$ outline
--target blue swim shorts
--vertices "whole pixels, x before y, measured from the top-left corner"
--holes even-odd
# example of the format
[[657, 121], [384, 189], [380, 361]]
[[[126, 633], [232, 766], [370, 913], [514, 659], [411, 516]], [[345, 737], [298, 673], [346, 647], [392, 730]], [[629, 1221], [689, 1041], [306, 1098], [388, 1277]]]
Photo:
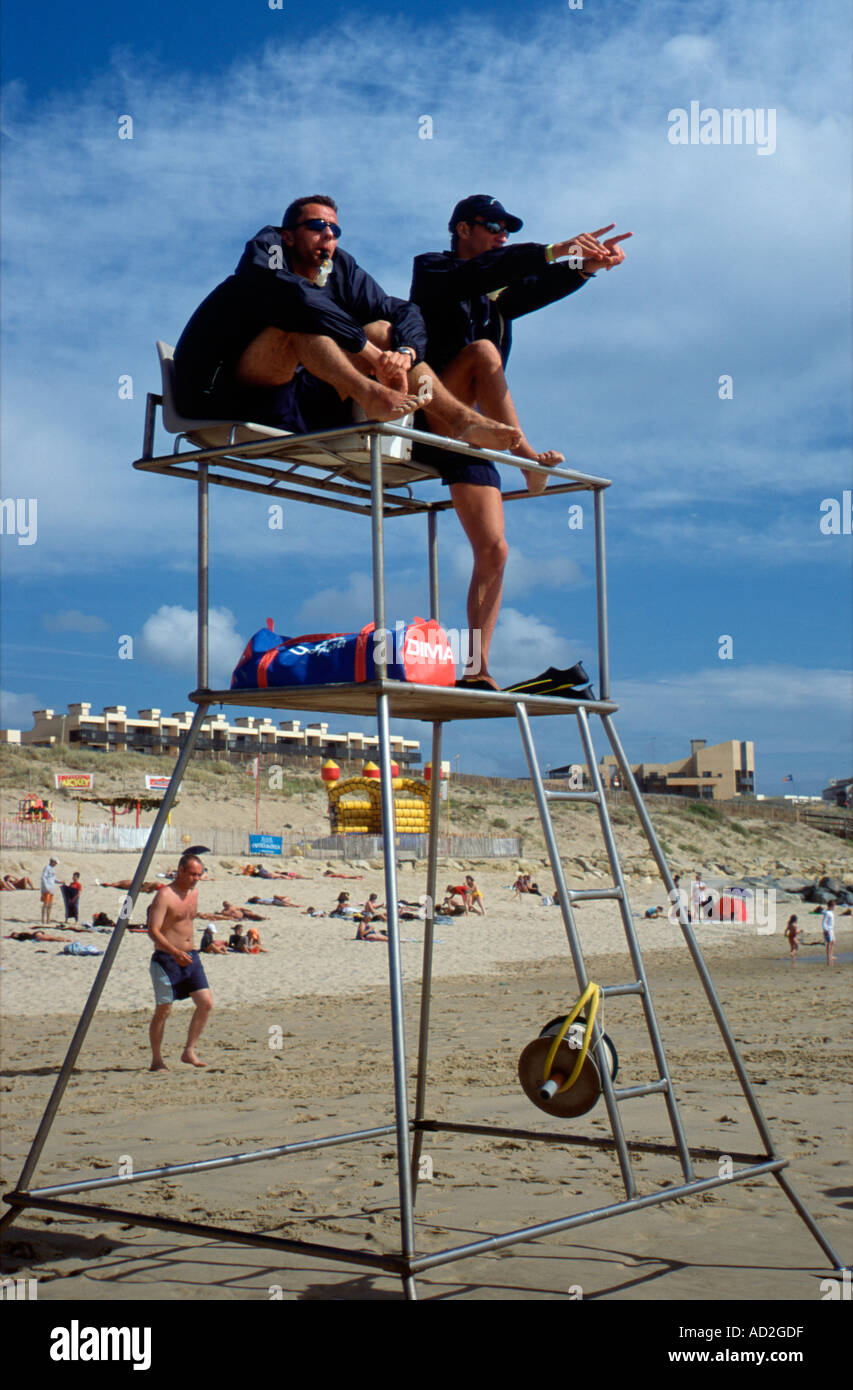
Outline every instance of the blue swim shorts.
[[[481, 461], [436, 446], [415, 442], [412, 448], [412, 456], [415, 461], [434, 467], [446, 486], [459, 482], [501, 488], [500, 476], [494, 464], [485, 457]], [[423, 412], [417, 412], [414, 424], [416, 429], [428, 431], [429, 425]]]
[[150, 964], [150, 973], [155, 995], [155, 1001], [158, 1006], [186, 999], [195, 992], [209, 988], [208, 981], [197, 950], [190, 951], [190, 964], [182, 967], [172, 954], [158, 950], [153, 953]]

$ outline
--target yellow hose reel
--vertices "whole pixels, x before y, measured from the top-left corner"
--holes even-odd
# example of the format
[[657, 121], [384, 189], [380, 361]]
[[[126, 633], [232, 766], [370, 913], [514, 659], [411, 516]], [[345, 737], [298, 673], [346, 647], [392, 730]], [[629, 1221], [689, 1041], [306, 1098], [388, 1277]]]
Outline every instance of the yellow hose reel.
[[[619, 1069], [615, 1045], [607, 1034], [601, 1034], [597, 1044], [592, 1044], [592, 1032], [600, 1001], [600, 987], [590, 983], [569, 1014], [552, 1019], [523, 1051], [518, 1064], [519, 1079], [526, 1095], [539, 1108], [552, 1116], [567, 1117], [585, 1114], [594, 1107], [602, 1091], [601, 1069], [606, 1066], [612, 1080]], [[587, 1014], [580, 1013], [588, 1005]]]

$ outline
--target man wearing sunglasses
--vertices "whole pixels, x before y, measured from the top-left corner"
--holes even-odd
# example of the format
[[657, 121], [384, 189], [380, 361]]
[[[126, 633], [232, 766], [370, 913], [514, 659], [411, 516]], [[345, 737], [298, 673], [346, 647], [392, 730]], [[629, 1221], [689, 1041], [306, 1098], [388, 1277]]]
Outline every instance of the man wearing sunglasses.
[[335, 201], [324, 194], [296, 199], [285, 211], [281, 227], [266, 226], [248, 243], [234, 274], [212, 292], [191, 318], [175, 349], [177, 406], [188, 417], [250, 420], [301, 433], [350, 423], [355, 399], [369, 419], [386, 420], [408, 414], [427, 399], [443, 434], [493, 448], [510, 448], [521, 437], [518, 428], [489, 420], [452, 398], [424, 363], [426, 335], [421, 312], [413, 304], [390, 296], [338, 245], [341, 234]]
[[[428, 360], [445, 387], [465, 404], [481, 409], [488, 417], [522, 430], [505, 376], [513, 320], [575, 292], [600, 269], [611, 269], [626, 258], [618, 243], [631, 234], [598, 241], [612, 226], [550, 245], [531, 243], [507, 246], [508, 236], [521, 230], [524, 223], [489, 195], [473, 195], [458, 202], [450, 218], [451, 250], [415, 257], [410, 297], [421, 309], [428, 330]], [[488, 653], [501, 602], [502, 578], [507, 554], [499, 474], [491, 463], [463, 461], [432, 447], [416, 446], [417, 457], [436, 466], [449, 489], [456, 512], [474, 551], [474, 569], [468, 596], [468, 627], [481, 632], [481, 667], [467, 674], [481, 685], [497, 687], [488, 672]], [[522, 433], [519, 442], [508, 451], [548, 467], [565, 461], [557, 451], [537, 452]], [[530, 493], [543, 492], [547, 479], [543, 473], [524, 473]]]

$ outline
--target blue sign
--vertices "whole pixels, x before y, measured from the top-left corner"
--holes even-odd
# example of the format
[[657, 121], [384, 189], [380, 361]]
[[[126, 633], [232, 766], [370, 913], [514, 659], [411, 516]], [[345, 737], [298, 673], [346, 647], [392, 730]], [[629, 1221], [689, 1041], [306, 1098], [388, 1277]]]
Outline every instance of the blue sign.
[[249, 854], [281, 856], [283, 847], [283, 838], [269, 835], [249, 835]]

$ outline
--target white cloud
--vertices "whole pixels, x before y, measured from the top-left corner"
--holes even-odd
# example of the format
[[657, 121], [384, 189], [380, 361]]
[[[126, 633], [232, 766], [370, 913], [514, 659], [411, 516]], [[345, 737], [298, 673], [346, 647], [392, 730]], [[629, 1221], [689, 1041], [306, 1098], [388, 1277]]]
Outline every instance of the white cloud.
[[[197, 612], [179, 606], [163, 605], [145, 621], [135, 648], [135, 655], [156, 665], [188, 675], [196, 671], [197, 631]], [[226, 689], [230, 684], [231, 674], [249, 637], [249, 633], [240, 634], [236, 628], [234, 615], [228, 608], [211, 608], [209, 612], [209, 655], [210, 689]]]
[[489, 659], [489, 668], [500, 672], [502, 683], [506, 685], [527, 677], [531, 677], [550, 666], [565, 669], [581, 657], [580, 644], [573, 644], [535, 614], [525, 614], [512, 607], [504, 607], [501, 612], [500, 619], [493, 641]]

